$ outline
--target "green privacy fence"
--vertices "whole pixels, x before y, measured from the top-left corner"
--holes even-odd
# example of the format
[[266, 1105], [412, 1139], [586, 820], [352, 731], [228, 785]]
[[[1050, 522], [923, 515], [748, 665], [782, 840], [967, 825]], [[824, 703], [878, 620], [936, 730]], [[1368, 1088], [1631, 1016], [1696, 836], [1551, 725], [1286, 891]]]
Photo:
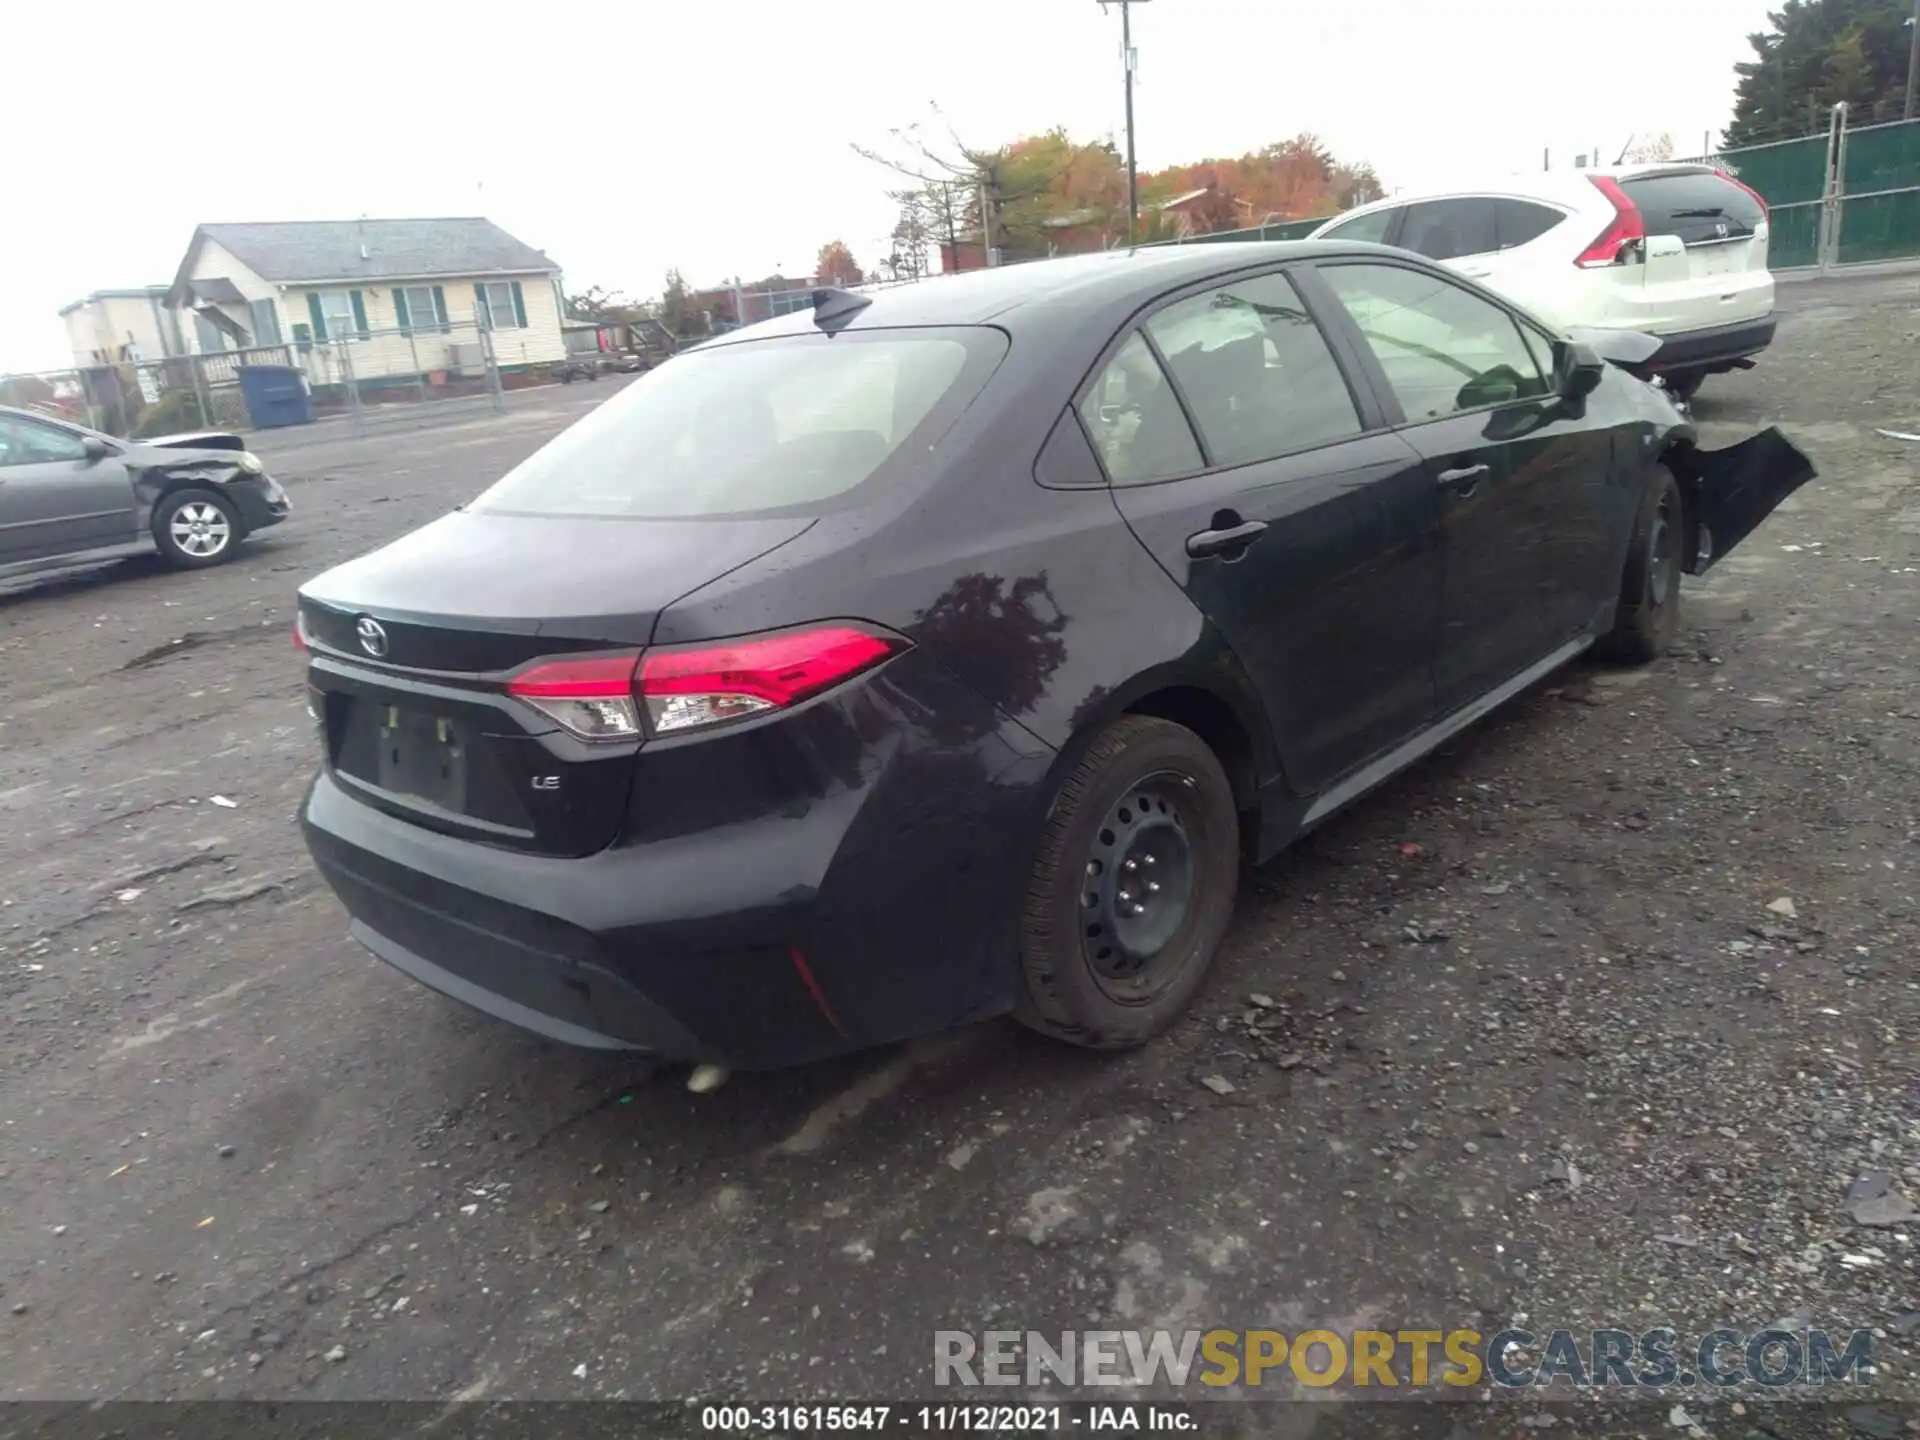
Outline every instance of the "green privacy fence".
[[1838, 221], [1832, 247], [1834, 263], [1847, 264], [1920, 256], [1920, 120], [1868, 126], [1844, 132], [1840, 149], [1840, 196]]
[[1819, 268], [1920, 257], [1920, 119], [1852, 127], [1846, 105], [1835, 106], [1827, 134], [1728, 151], [1705, 158], [1735, 174], [1767, 200], [1771, 218], [1770, 264], [1774, 269]]

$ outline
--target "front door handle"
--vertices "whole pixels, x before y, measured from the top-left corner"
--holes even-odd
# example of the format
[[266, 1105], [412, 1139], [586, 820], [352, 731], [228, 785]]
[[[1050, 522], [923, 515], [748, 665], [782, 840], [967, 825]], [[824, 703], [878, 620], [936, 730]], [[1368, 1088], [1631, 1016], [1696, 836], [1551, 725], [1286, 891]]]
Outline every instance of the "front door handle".
[[1446, 469], [1439, 472], [1437, 479], [1442, 486], [1455, 489], [1463, 496], [1471, 495], [1482, 479], [1490, 473], [1490, 467], [1486, 462], [1472, 465]]
[[1188, 537], [1185, 548], [1188, 555], [1196, 559], [1220, 555], [1244, 549], [1268, 529], [1267, 522], [1254, 520], [1223, 528], [1202, 531]]

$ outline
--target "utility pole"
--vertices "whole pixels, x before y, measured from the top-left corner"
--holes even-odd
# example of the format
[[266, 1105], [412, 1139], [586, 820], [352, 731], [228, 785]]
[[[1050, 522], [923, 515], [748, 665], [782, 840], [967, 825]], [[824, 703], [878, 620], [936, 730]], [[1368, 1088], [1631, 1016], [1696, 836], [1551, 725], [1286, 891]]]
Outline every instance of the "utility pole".
[[1920, 97], [1920, 0], [1914, 0], [1913, 14], [1907, 22], [1911, 29], [1909, 62], [1903, 114], [1903, 118], [1910, 121], [1916, 118], [1916, 104]]
[[[1133, 97], [1135, 62], [1135, 53], [1131, 43], [1130, 8], [1132, 4], [1147, 3], [1147, 0], [1114, 0], [1119, 6], [1122, 18], [1122, 48], [1124, 75], [1126, 146], [1129, 215], [1128, 234], [1129, 246], [1135, 242], [1138, 220], [1138, 196]], [[1110, 0], [1100, 0], [1103, 13]]]

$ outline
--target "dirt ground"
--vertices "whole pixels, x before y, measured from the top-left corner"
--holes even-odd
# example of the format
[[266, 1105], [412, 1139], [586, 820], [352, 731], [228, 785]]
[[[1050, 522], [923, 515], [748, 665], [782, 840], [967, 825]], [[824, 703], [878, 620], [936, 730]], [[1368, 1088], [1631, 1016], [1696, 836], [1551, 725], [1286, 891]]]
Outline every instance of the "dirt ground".
[[291, 818], [315, 758], [289, 626], [295, 584], [462, 501], [612, 387], [519, 396], [507, 416], [369, 439], [261, 438], [296, 514], [221, 571], [180, 577], [136, 565], [23, 589], [0, 602], [0, 1397], [926, 1396], [936, 1329], [1561, 1327], [1874, 1326], [1878, 1392], [1920, 1399], [1920, 1223], [1856, 1225], [1846, 1197], [1864, 1175], [1920, 1200], [1920, 446], [1874, 433], [1920, 430], [1920, 277], [1783, 284], [1780, 339], [1754, 372], [1710, 381], [1697, 406], [1709, 444], [1782, 422], [1823, 473], [1706, 581], [1691, 585], [1682, 643], [1645, 672], [1579, 666], [1518, 701], [1258, 875], [1194, 1018], [1149, 1050], [1109, 1059], [1065, 1051], [1003, 1023], [693, 1097], [676, 1074], [549, 1048], [462, 1012], [360, 952], [305, 856]]

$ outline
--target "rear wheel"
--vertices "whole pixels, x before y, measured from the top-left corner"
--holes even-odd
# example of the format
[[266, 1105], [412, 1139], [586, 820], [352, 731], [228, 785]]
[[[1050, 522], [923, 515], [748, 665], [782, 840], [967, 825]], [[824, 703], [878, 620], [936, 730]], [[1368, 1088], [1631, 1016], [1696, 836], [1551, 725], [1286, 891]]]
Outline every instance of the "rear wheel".
[[162, 556], [176, 568], [203, 568], [218, 564], [229, 558], [243, 533], [241, 521], [230, 501], [212, 490], [184, 489], [165, 496], [156, 508], [151, 527]]
[[1676, 477], [1663, 467], [1657, 470], [1636, 522], [1622, 576], [1620, 598], [1614, 626], [1597, 647], [1604, 656], [1632, 663], [1649, 663], [1665, 652], [1677, 632], [1680, 615], [1681, 562], [1686, 523], [1684, 500]]
[[1239, 875], [1238, 816], [1228, 778], [1211, 749], [1193, 732], [1163, 719], [1127, 715], [1099, 734], [1061, 784], [1030, 880], [1022, 933], [1023, 993], [1015, 1012], [1024, 1023], [1047, 1034], [1089, 1048], [1116, 1049], [1141, 1044], [1166, 1028], [1183, 1012], [1207, 972], [1232, 912]]

